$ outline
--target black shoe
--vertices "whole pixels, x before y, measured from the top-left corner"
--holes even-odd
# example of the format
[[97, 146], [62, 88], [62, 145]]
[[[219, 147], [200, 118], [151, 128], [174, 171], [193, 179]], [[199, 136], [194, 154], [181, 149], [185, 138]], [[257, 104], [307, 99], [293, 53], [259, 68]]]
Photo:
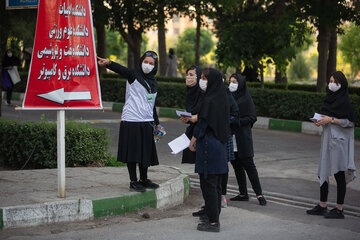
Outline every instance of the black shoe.
[[205, 223], [199, 223], [197, 227], [197, 230], [201, 231], [212, 232], [220, 232], [220, 223], [217, 223], [213, 224], [213, 225], [208, 222], [203, 222]]
[[156, 189], [159, 188], [159, 185], [155, 183], [154, 184], [151, 180], [147, 179], [145, 180], [140, 180], [139, 183], [141, 184], [146, 188], [152, 189]]
[[324, 216], [325, 218], [330, 219], [344, 219], [344, 217], [343, 210], [340, 210], [336, 208], [335, 208], [331, 210], [330, 211], [325, 213]]
[[262, 196], [258, 198], [259, 204], [259, 205], [266, 206], [267, 204], [267, 202], [265, 198], [263, 197], [265, 196]]
[[232, 198], [230, 198], [230, 201], [249, 201], [249, 199], [248, 195], [240, 196], [242, 195], [238, 195]]
[[192, 213], [192, 216], [197, 217], [199, 217], [205, 214], [205, 209], [203, 208], [200, 210]]
[[130, 183], [130, 188], [129, 186], [130, 191], [143, 192], [147, 191], [146, 190], [144, 186], [140, 183], [137, 181], [133, 181], [131, 182]]
[[317, 205], [313, 208], [309, 210], [306, 211], [307, 214], [312, 215], [325, 215], [327, 212], [327, 207], [321, 207], [319, 204]]

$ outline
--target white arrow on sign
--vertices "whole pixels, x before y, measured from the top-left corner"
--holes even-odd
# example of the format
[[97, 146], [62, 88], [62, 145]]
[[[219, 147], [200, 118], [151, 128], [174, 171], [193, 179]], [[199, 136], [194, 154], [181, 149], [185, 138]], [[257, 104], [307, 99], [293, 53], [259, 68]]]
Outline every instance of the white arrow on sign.
[[91, 100], [91, 93], [90, 91], [72, 92], [64, 92], [64, 88], [62, 88], [46, 93], [42, 94], [38, 94], [37, 96], [45, 99], [51, 101], [64, 105], [64, 101], [72, 101], [87, 100]]

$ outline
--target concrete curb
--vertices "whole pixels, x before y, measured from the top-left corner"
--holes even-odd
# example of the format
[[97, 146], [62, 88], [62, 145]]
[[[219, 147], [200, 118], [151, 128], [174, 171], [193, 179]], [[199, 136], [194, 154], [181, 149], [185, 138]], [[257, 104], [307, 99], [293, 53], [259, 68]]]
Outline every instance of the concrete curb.
[[134, 212], [144, 207], [160, 208], [164, 209], [182, 204], [189, 194], [190, 188], [190, 177], [178, 169], [180, 175], [161, 184], [159, 188], [155, 190], [149, 190], [143, 193], [138, 193], [132, 192], [122, 196], [115, 196], [111, 198], [85, 200], [87, 199], [72, 200], [68, 200], [53, 202], [49, 202], [42, 204], [27, 205], [7, 207], [0, 208], [0, 229], [7, 228], [27, 227], [60, 222], [69, 222], [94, 219], [106, 216], [117, 215], [123, 214], [129, 212]]

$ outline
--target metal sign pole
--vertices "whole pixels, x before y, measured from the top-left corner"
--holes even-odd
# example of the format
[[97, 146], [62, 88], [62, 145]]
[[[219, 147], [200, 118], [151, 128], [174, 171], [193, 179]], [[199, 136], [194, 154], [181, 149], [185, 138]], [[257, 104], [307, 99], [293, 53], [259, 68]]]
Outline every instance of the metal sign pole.
[[65, 187], [65, 110], [58, 110], [57, 113], [57, 159], [58, 179], [58, 193], [60, 198], [65, 198], [66, 194]]

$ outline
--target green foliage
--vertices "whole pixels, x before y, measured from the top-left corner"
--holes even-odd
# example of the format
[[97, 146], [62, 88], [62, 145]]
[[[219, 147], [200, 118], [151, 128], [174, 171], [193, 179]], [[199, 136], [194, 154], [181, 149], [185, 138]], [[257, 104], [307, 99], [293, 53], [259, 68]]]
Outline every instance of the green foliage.
[[351, 24], [351, 25], [345, 28], [345, 34], [340, 37], [339, 48], [342, 52], [344, 56], [344, 60], [351, 65], [352, 72], [355, 77], [360, 69], [360, 26], [356, 26], [355, 24]]
[[[299, 91], [291, 91], [277, 90], [254, 88], [249, 89], [256, 107], [257, 115], [260, 116], [264, 116], [274, 118], [287, 119], [291, 120], [308, 121], [309, 117], [313, 116], [314, 112], [319, 112], [321, 108], [325, 95], [325, 93], [315, 93]], [[355, 118], [357, 119], [356, 126], [360, 126], [360, 105], [358, 104], [360, 101], [360, 96], [352, 95], [350, 98], [355, 111]]]
[[309, 67], [305, 61], [305, 58], [301, 55], [303, 54], [298, 54], [294, 60], [291, 63], [289, 70], [289, 78], [298, 80], [309, 79], [310, 75], [310, 71]]
[[[11, 120], [6, 120], [0, 119], [0, 164], [7, 167], [20, 169], [31, 156], [31, 158], [25, 168], [56, 168], [57, 164], [57, 131], [56, 124], [44, 122], [37, 123], [35, 122], [26, 122]], [[104, 166], [110, 159], [110, 155], [108, 152], [109, 138], [107, 129], [99, 129], [91, 127], [87, 124], [79, 124], [72, 122], [66, 122], [66, 145], [65, 149], [66, 153], [66, 167], [85, 166]]]
[[115, 157], [111, 157], [109, 161], [107, 162], [105, 166], [108, 167], [121, 167], [126, 166], [126, 164], [121, 162], [117, 161], [117, 158]]
[[[195, 64], [195, 58], [196, 34], [196, 28], [188, 28], [180, 35], [179, 35], [176, 47], [176, 54], [178, 58], [180, 72], [185, 72], [187, 68]], [[214, 45], [212, 38], [212, 34], [207, 30], [201, 29], [200, 46], [200, 57], [204, 56], [210, 52]]]
[[219, 40], [216, 51], [221, 66], [227, 67], [231, 66], [236, 67], [240, 67], [243, 63], [247, 66], [255, 66], [263, 59], [270, 57], [274, 62], [278, 71], [283, 72], [291, 59], [295, 56], [297, 49], [303, 45], [306, 39], [305, 35], [309, 30], [305, 22], [298, 21], [295, 14], [296, 10], [292, 6], [289, 1], [256, 1], [224, 0], [219, 3], [214, 14], [216, 31]]

